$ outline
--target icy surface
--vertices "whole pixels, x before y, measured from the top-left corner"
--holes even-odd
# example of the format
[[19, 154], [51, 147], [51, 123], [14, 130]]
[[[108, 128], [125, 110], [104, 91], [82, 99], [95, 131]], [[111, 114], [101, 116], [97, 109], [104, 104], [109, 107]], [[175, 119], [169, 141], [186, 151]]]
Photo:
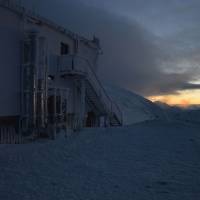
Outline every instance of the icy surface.
[[0, 145], [0, 200], [7, 200], [91, 200], [152, 200], [200, 200], [200, 127], [194, 126], [187, 126], [182, 124], [158, 122], [154, 122], [148, 122], [132, 126], [115, 129], [93, 129], [84, 131], [67, 139], [59, 139], [55, 141], [41, 141], [36, 143], [21, 145]]

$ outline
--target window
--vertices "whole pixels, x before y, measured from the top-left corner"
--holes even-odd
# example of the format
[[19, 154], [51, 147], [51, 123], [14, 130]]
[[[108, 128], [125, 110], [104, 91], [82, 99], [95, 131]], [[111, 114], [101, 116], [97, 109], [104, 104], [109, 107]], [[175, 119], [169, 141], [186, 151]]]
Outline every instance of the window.
[[61, 55], [65, 55], [69, 54], [69, 45], [64, 43], [61, 43]]

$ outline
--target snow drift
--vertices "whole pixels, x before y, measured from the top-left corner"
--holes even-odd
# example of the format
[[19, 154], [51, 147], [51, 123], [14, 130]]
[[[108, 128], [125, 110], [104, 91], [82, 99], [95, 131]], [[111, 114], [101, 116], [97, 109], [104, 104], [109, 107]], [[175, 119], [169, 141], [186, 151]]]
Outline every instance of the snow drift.
[[106, 91], [107, 89], [109, 95], [111, 95], [114, 101], [116, 101], [120, 108], [123, 113], [124, 123], [126, 125], [132, 124], [144, 121], [159, 119], [166, 119], [166, 117], [165, 113], [160, 107], [148, 100], [143, 97], [136, 94], [127, 90], [120, 88], [114, 86], [106, 85]]

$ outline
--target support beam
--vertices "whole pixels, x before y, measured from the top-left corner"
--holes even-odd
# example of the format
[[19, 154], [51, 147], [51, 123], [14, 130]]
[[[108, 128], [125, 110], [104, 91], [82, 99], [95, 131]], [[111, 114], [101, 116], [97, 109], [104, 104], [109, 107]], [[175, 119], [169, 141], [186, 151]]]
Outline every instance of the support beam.
[[80, 101], [81, 99], [80, 106], [80, 119], [81, 127], [82, 129], [85, 125], [85, 116], [86, 100], [86, 84], [85, 79], [82, 79], [81, 82], [81, 96]]

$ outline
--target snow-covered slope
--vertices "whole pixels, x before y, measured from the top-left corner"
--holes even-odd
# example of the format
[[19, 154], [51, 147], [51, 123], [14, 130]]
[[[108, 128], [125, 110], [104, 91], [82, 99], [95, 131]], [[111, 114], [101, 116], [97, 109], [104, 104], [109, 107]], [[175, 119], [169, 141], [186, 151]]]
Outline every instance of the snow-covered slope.
[[119, 88], [112, 86], [108, 86], [107, 84], [106, 89], [111, 97], [115, 100], [123, 112], [124, 124], [132, 124], [144, 121], [158, 119], [165, 119], [165, 114], [161, 108], [155, 104], [141, 96], [138, 95], [134, 93], [121, 88]]

